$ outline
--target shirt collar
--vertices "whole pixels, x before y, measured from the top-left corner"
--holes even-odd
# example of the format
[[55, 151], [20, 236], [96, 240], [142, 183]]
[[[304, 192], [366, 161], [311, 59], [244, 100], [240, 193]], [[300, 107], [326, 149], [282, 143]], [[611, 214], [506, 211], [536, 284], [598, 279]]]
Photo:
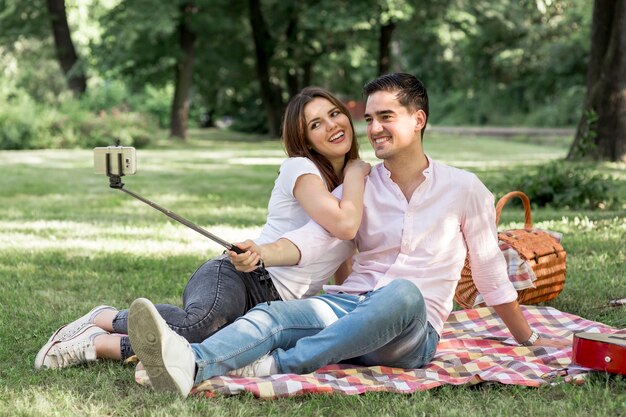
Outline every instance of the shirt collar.
[[432, 175], [434, 168], [434, 162], [426, 153], [425, 156], [428, 162], [428, 166], [426, 168], [423, 172], [423, 175], [427, 178], [432, 177]]
[[[434, 162], [426, 153], [425, 156], [428, 162], [428, 166], [424, 169], [423, 174], [426, 178], [428, 178], [432, 177], [432, 174], [434, 170]], [[391, 172], [385, 167], [384, 162], [380, 163], [382, 174], [383, 172], [385, 177], [390, 178], [391, 176]]]

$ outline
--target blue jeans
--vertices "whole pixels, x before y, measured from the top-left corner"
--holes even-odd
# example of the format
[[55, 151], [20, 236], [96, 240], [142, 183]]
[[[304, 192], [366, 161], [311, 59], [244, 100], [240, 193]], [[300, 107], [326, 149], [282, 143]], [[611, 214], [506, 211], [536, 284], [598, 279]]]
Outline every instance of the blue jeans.
[[382, 288], [362, 295], [326, 294], [305, 300], [279, 301], [257, 306], [231, 324], [199, 344], [192, 344], [198, 369], [196, 383], [244, 366], [269, 353], [273, 356], [279, 372], [301, 374], [308, 373], [328, 364], [344, 362], [368, 366], [379, 365], [406, 368], [420, 368], [431, 360], [435, 352], [439, 337], [427, 320], [424, 300], [421, 293], [414, 284], [405, 280], [396, 280]]
[[[196, 270], [187, 283], [183, 295], [183, 308], [167, 304], [156, 304], [155, 306], [170, 328], [191, 342], [200, 342], [244, 314], [258, 303], [280, 299], [278, 294], [270, 279], [261, 282], [259, 272], [243, 273], [236, 270], [226, 255], [206, 262]], [[114, 332], [122, 334], [128, 334], [128, 310], [121, 310], [113, 321]], [[120, 341], [121, 352], [123, 360], [134, 354], [128, 336], [123, 336]]]

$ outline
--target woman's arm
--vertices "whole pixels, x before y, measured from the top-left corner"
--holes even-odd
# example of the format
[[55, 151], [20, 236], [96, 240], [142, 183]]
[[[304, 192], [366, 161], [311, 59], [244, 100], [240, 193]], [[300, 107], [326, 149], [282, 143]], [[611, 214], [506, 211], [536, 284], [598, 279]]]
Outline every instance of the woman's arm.
[[231, 261], [237, 270], [243, 272], [251, 272], [258, 268], [262, 259], [265, 266], [289, 266], [296, 265], [300, 259], [300, 252], [297, 246], [287, 239], [282, 238], [274, 242], [262, 245], [258, 245], [251, 240], [246, 240], [235, 245], [246, 252], [238, 254], [233, 251], [227, 251]]
[[329, 192], [320, 177], [312, 174], [306, 174], [299, 177], [294, 186], [293, 194], [308, 215], [312, 219], [334, 236], [343, 240], [349, 240], [355, 237], [361, 222], [363, 210], [363, 196], [365, 183], [364, 178], [368, 175], [371, 168], [370, 164], [360, 160], [350, 160], [344, 170], [343, 197], [339, 200]]

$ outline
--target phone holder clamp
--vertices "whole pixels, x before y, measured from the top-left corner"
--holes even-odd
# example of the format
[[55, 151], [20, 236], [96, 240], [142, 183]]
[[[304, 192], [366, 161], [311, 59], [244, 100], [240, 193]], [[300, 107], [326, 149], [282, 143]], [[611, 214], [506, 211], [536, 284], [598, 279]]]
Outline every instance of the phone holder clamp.
[[119, 172], [118, 174], [111, 173], [111, 154], [106, 154], [106, 173], [109, 178], [110, 183], [110, 187], [116, 189], [123, 189], [124, 184], [120, 178], [124, 175], [122, 172], [122, 166], [123, 160], [121, 152], [120, 154], [117, 154], [118, 158], [118, 164], [117, 164]]

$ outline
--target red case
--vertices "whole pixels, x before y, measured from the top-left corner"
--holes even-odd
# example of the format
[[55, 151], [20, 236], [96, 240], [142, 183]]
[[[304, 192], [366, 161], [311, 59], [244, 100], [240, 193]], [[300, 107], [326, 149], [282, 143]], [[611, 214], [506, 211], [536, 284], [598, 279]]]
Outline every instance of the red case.
[[572, 362], [583, 367], [599, 370], [611, 373], [626, 375], [626, 335], [613, 334], [615, 335], [595, 333], [579, 333], [574, 335], [573, 340]]

